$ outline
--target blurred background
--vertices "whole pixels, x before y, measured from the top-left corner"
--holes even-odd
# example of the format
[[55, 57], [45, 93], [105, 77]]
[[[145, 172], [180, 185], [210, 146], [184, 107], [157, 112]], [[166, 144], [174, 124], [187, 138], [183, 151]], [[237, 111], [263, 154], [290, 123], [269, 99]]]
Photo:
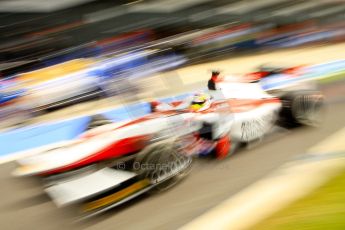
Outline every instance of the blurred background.
[[119, 53], [134, 49], [153, 48], [171, 48], [180, 54], [186, 55], [190, 62], [207, 56], [222, 55], [230, 51], [249, 50], [277, 47], [289, 47], [318, 42], [341, 42], [344, 38], [343, 20], [345, 8], [342, 1], [336, 0], [293, 1], [281, 0], [264, 0], [255, 2], [243, 0], [222, 0], [214, 1], [200, 0], [178, 1], [167, 0], [157, 1], [152, 0], [134, 1], [115, 1], [67, 0], [54, 2], [37, 0], [20, 0], [10, 1], [2, 0], [0, 4], [1, 16], [1, 39], [0, 56], [2, 77], [28, 70], [44, 67], [72, 59], [84, 57], [93, 57], [113, 53]]
[[[296, 65], [307, 64], [317, 64], [345, 59], [345, 2], [341, 0], [215, 0], [58, 0], [54, 1], [40, 0], [0, 0], [0, 128], [1, 132], [0, 145], [15, 147], [19, 140], [15, 133], [33, 125], [73, 118], [122, 105], [145, 102], [153, 98], [172, 96], [204, 87], [212, 69], [220, 69], [223, 74], [246, 73], [263, 64], [274, 62]], [[197, 172], [186, 184], [153, 200], [146, 198], [143, 203], [117, 213], [114, 219], [109, 218], [114, 212], [82, 227], [96, 229], [114, 229], [108, 226], [139, 228], [141, 222], [144, 229], [162, 229], [168, 224], [170, 229], [176, 229], [247, 186], [277, 167], [345, 125], [342, 115], [345, 111], [344, 103], [345, 85], [343, 80], [345, 67], [344, 63], [334, 71], [337, 83], [324, 81], [327, 85], [321, 87], [331, 103], [343, 103], [330, 106], [331, 113], [320, 130], [300, 130], [293, 136], [289, 136], [273, 145], [259, 149], [260, 157], [251, 149], [243, 156], [237, 156], [229, 163], [216, 164], [197, 163]], [[16, 211], [26, 216], [23, 223], [34, 226], [39, 220], [44, 229], [57, 229], [58, 224], [52, 227], [50, 223], [64, 223], [65, 214], [57, 213], [52, 204], [38, 204], [28, 199], [24, 206], [8, 204], [0, 208], [3, 215], [0, 219], [7, 229], [21, 229], [24, 224], [16, 223]], [[6, 188], [3, 195], [13, 201], [19, 197], [25, 199], [33, 191], [7, 177], [10, 166], [4, 165], [0, 170]], [[143, 114], [126, 106], [129, 118]], [[155, 222], [146, 214], [147, 210], [162, 219]], [[259, 224], [258, 229], [264, 229], [273, 223], [272, 222]], [[29, 137], [25, 144], [31, 147], [37, 145]], [[18, 137], [24, 139], [34, 134], [30, 131]], [[10, 193], [14, 190], [22, 191], [18, 196]], [[4, 148], [0, 156], [11, 153]], [[133, 223], [133, 216], [138, 217], [138, 222]], [[46, 215], [46, 219], [34, 216]], [[290, 146], [289, 150], [280, 146]], [[166, 211], [158, 211], [164, 206]], [[170, 213], [170, 206], [174, 208]]]
[[[166, 0], [159, 1], [151, 0], [140, 1], [82, 0], [45, 1], [37, 0], [2, 0], [0, 4], [0, 75], [1, 115], [2, 127], [12, 126], [44, 113], [48, 110], [63, 107], [92, 99], [97, 99], [117, 95], [126, 95], [126, 100], [133, 101], [143, 97], [136, 95], [162, 86], [152, 86], [156, 80], [142, 82], [144, 77], [150, 77], [155, 74], [191, 65], [261, 52], [269, 53], [276, 50], [302, 46], [339, 43], [345, 38], [344, 19], [345, 6], [343, 1], [335, 0], [317, 0], [311, 1], [291, 0], [264, 0], [255, 2], [244, 0], [219, 0], [215, 1], [199, 0], [180, 1]], [[19, 120], [12, 117], [14, 113], [23, 115]], [[219, 67], [209, 65], [209, 69]]]

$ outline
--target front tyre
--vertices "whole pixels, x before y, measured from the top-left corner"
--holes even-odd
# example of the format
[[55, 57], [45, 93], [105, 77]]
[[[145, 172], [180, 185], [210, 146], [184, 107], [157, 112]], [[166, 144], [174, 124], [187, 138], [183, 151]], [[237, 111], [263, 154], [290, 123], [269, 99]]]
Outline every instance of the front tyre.
[[135, 160], [133, 167], [135, 172], [139, 174], [142, 177], [148, 179], [152, 185], [155, 185], [156, 190], [160, 191], [168, 189], [174, 185], [183, 178], [189, 173], [192, 161], [191, 157], [185, 155], [181, 153], [180, 149], [173, 142], [164, 140], [151, 145], [141, 152]]

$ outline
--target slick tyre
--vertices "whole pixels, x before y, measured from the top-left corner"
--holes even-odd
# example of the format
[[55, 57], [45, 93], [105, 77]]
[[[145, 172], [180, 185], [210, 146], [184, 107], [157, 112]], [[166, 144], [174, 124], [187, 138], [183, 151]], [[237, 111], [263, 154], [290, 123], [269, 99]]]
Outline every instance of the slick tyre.
[[133, 164], [133, 168], [135, 172], [139, 174], [143, 178], [148, 179], [152, 185], [155, 185], [155, 191], [162, 191], [168, 189], [174, 185], [183, 178], [189, 173], [192, 161], [191, 157], [182, 154], [178, 147], [174, 143], [173, 141], [160, 141], [149, 146], [140, 153], [135, 160]]
[[283, 105], [280, 115], [282, 125], [290, 127], [303, 126], [317, 126], [321, 123], [323, 115], [324, 101], [322, 94], [318, 91], [301, 91], [299, 92], [292, 92], [285, 95], [281, 97]]

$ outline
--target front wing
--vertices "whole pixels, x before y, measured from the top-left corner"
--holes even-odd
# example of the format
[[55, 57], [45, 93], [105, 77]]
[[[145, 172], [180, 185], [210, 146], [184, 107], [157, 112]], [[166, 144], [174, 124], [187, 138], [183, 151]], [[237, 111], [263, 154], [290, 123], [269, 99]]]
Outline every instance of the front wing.
[[52, 199], [55, 204], [59, 207], [74, 205], [76, 208], [79, 215], [83, 218], [88, 218], [120, 205], [137, 196], [148, 191], [149, 190], [154, 187], [147, 179], [141, 179], [136, 173], [109, 168], [105, 168], [90, 174], [79, 176], [73, 178], [63, 179], [59, 181], [55, 181], [52, 185], [48, 186], [45, 190]]

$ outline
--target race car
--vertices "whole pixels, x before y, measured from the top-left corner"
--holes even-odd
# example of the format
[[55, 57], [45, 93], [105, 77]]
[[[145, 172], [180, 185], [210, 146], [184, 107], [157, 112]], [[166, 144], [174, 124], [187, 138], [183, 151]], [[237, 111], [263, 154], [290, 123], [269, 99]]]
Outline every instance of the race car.
[[[222, 159], [233, 154], [240, 146], [254, 142], [262, 138], [271, 131], [278, 120], [279, 111], [281, 110], [282, 104], [279, 99], [262, 91], [260, 87], [253, 84], [245, 83], [241, 84], [237, 84], [235, 88], [243, 87], [236, 92], [248, 92], [245, 94], [236, 96], [225, 92], [222, 95], [221, 91], [209, 91], [197, 93], [181, 101], [174, 101], [169, 103], [151, 102], [153, 111], [177, 111], [189, 113], [192, 112], [197, 115], [193, 120], [203, 124], [193, 141], [195, 142], [194, 147], [202, 149], [191, 151], [201, 156], [210, 156]], [[185, 138], [190, 141], [194, 138]]]
[[[19, 177], [31, 176], [42, 177], [45, 185], [44, 189], [58, 207], [69, 206], [75, 207], [81, 218], [91, 217], [121, 204], [143, 193], [154, 190], [163, 190], [170, 187], [188, 174], [191, 164], [191, 157], [185, 154], [181, 144], [178, 144], [178, 138], [194, 132], [198, 127], [190, 126], [189, 121], [195, 114], [169, 112], [161, 112], [148, 115], [131, 121], [117, 122], [111, 122], [103, 117], [97, 117], [92, 120], [86, 130], [76, 139], [53, 144], [24, 152], [25, 157], [17, 161], [18, 167], [13, 171], [13, 175]], [[184, 148], [189, 147], [184, 144]]]
[[153, 111], [170, 111], [174, 110], [198, 113], [197, 119], [203, 121], [203, 126], [198, 135], [199, 144], [193, 146], [203, 146], [208, 145], [207, 151], [193, 151], [203, 155], [210, 155], [219, 158], [223, 158], [234, 153], [238, 147], [252, 143], [261, 139], [272, 130], [275, 125], [283, 125], [287, 127], [302, 125], [313, 125], [319, 122], [319, 116], [323, 103], [323, 96], [318, 92], [292, 92], [280, 98], [269, 94], [262, 89], [259, 83], [237, 82], [222, 81], [217, 83], [217, 90], [210, 90], [198, 93], [181, 101], [174, 101], [170, 103], [151, 102]]

